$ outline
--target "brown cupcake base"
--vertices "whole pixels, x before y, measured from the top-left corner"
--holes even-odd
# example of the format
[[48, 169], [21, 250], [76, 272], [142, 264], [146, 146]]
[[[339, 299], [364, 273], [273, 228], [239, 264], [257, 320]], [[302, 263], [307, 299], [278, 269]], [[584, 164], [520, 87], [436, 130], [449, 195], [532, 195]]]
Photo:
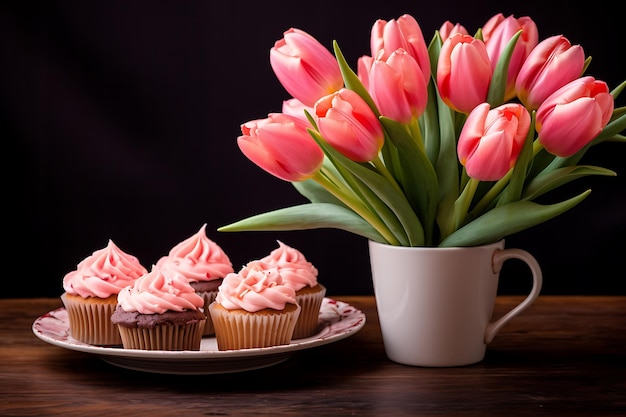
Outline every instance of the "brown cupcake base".
[[187, 324], [181, 325], [165, 325], [148, 328], [134, 328], [118, 325], [124, 349], [130, 349], [156, 350], [175, 351], [181, 351], [185, 350], [196, 351], [200, 350], [203, 328], [206, 320], [202, 320]]

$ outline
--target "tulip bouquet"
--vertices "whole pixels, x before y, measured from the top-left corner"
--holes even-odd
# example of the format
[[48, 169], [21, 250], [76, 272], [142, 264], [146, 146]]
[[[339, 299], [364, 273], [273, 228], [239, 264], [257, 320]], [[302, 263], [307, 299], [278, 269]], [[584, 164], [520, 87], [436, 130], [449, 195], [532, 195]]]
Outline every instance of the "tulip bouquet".
[[605, 82], [585, 74], [590, 62], [580, 45], [572, 45], [566, 37], [558, 34], [540, 41], [536, 25], [530, 17], [505, 16], [497, 13], [471, 36], [463, 25], [445, 21], [427, 46], [418, 22], [409, 14], [389, 21], [377, 20], [372, 27], [370, 39], [371, 55], [359, 57], [355, 72], [349, 65], [335, 40], [332, 53], [307, 32], [291, 27], [270, 50], [270, 63], [276, 76], [291, 97], [283, 102], [281, 112], [269, 113], [267, 117], [242, 123], [237, 143], [242, 153], [265, 171], [292, 184], [309, 202], [252, 216], [218, 228], [222, 231], [257, 231], [338, 228], [378, 242], [402, 246], [474, 246], [493, 242], [556, 217], [572, 208], [588, 196], [590, 189], [563, 201], [542, 204], [536, 201], [548, 192], [579, 178], [592, 175], [615, 176], [612, 170], [578, 163], [589, 148], [607, 141], [625, 142], [626, 107], [615, 108], [615, 99], [626, 85], [626, 80], [611, 92]]

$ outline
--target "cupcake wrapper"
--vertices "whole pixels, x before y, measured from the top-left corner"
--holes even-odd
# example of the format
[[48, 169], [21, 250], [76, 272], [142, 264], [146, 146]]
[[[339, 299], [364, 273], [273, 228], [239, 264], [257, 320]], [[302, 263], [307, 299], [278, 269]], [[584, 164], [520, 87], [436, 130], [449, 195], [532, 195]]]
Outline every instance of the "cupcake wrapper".
[[212, 320], [208, 312], [208, 308], [210, 304], [214, 301], [217, 295], [217, 291], [212, 291], [210, 292], [199, 292], [198, 294], [203, 298], [204, 302], [204, 311], [207, 315], [207, 318], [203, 333], [203, 336], [214, 336], [215, 332]]
[[307, 293], [296, 296], [296, 300], [302, 309], [294, 329], [293, 339], [299, 339], [313, 336], [317, 333], [319, 324], [319, 314], [322, 302], [325, 295], [326, 290], [324, 287], [323, 290], [316, 293]]
[[301, 310], [299, 305], [295, 310], [288, 312], [278, 312], [274, 314], [236, 313], [232, 314], [227, 310], [208, 307], [214, 323], [218, 351], [251, 348], [261, 348], [287, 344], [291, 342], [295, 325]]
[[70, 333], [73, 338], [84, 343], [103, 346], [118, 345], [122, 343], [119, 332], [116, 325], [111, 322], [110, 318], [115, 309], [116, 305], [103, 301], [102, 303], [92, 300], [85, 302], [69, 299], [62, 294], [61, 298], [68, 313], [69, 321]]
[[184, 325], [171, 325], [159, 326], [152, 328], [130, 328], [122, 326], [118, 326], [123, 346], [126, 349], [158, 350], [176, 351], [187, 350], [200, 350], [203, 328], [206, 321], [202, 320], [197, 322]]

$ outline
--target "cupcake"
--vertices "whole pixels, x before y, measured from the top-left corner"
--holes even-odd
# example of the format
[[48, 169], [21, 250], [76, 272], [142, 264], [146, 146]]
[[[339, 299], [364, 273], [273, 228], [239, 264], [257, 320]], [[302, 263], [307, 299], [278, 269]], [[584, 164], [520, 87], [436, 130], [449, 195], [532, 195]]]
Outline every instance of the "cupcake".
[[111, 323], [110, 318], [116, 306], [118, 293], [125, 287], [131, 284], [139, 277], [148, 271], [140, 264], [137, 258], [122, 251], [110, 239], [106, 247], [95, 251], [78, 264], [76, 270], [70, 272], [65, 275], [63, 281], [63, 287], [65, 291], [61, 296], [62, 301], [68, 313], [70, 334], [75, 340], [94, 345], [118, 345], [122, 343], [117, 327]]
[[118, 327], [123, 347], [127, 349], [160, 350], [173, 351], [192, 350], [199, 351], [201, 343], [203, 330], [206, 320], [206, 315], [202, 310], [204, 301], [191, 286], [186, 277], [176, 271], [160, 268], [154, 264], [151, 271], [140, 277], [131, 285], [123, 289], [118, 295], [116, 308], [111, 317], [111, 322]]
[[[214, 242], [206, 236], [206, 224], [204, 224], [197, 233], [174, 246], [167, 255], [158, 260], [157, 266], [174, 270], [179, 272], [187, 278], [194, 289], [204, 300], [204, 311], [208, 314], [208, 307], [214, 300], [217, 294], [218, 288], [226, 274], [234, 272], [231, 261], [224, 251]], [[209, 316], [204, 329], [204, 336], [214, 335], [214, 328]]]
[[215, 329], [215, 335], [219, 351], [251, 348], [261, 348], [282, 345], [287, 345], [291, 342], [296, 322], [301, 310], [295, 299], [295, 291], [282, 283], [282, 278], [277, 268], [259, 261], [252, 261], [246, 265], [237, 273], [230, 273], [224, 279], [215, 301], [208, 307]]
[[268, 255], [260, 260], [278, 268], [283, 280], [284, 284], [294, 289], [296, 293], [296, 300], [302, 309], [295, 327], [293, 338], [296, 339], [310, 337], [317, 333], [319, 320], [319, 314], [322, 302], [326, 292], [326, 288], [317, 281], [318, 271], [305, 257], [300, 251], [287, 245], [280, 241], [277, 241], [280, 246]]

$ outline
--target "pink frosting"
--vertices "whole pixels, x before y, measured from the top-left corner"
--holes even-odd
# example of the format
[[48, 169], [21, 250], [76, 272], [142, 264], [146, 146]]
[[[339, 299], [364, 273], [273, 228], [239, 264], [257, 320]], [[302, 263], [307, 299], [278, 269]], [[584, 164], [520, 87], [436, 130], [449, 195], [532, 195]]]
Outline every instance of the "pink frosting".
[[63, 288], [69, 294], [78, 295], [82, 297], [90, 297], [107, 298], [112, 295], [116, 295], [125, 287], [131, 284], [139, 277], [147, 272], [146, 268], [140, 264], [137, 258], [124, 252], [109, 239], [107, 247], [95, 251], [77, 265], [77, 269], [66, 274], [63, 280]]
[[282, 277], [277, 268], [269, 264], [257, 260], [248, 263], [237, 273], [228, 274], [219, 288], [216, 301], [228, 310], [242, 309], [252, 313], [267, 308], [278, 310], [283, 310], [286, 304], [296, 304], [294, 289], [283, 284]]
[[118, 303], [125, 312], [138, 312], [142, 314], [159, 314], [169, 311], [175, 311], [196, 310], [204, 306], [204, 299], [196, 293], [189, 283], [188, 279], [176, 271], [162, 269], [157, 266], [153, 265], [152, 270], [139, 278], [132, 285], [125, 288], [118, 294]]
[[260, 260], [278, 267], [281, 275], [285, 284], [297, 291], [307, 286], [314, 287], [317, 283], [318, 270], [305, 257], [300, 251], [285, 244], [278, 240], [279, 247]]
[[191, 281], [207, 281], [224, 277], [226, 274], [234, 272], [232, 264], [225, 252], [214, 242], [207, 237], [206, 232], [206, 222], [196, 234], [179, 243], [171, 249], [168, 255], [163, 257], [157, 262], [157, 266], [165, 268], [172, 269], [181, 273]]

